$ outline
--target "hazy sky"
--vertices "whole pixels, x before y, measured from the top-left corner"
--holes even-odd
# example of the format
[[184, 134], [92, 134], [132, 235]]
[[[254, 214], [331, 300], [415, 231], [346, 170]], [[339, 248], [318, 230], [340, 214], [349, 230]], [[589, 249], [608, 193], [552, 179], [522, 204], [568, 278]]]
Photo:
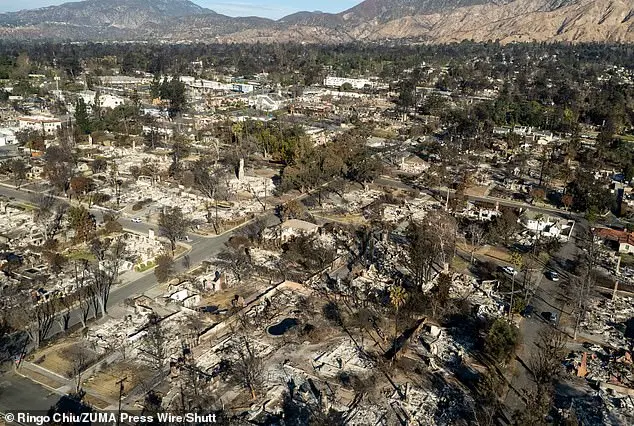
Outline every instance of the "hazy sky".
[[[362, 0], [241, 0], [233, 1], [229, 0], [225, 1], [207, 0], [192, 0], [201, 6], [229, 16], [260, 16], [277, 19], [292, 13], [302, 10], [306, 10], [310, 11], [319, 10], [325, 12], [339, 12], [347, 9], [359, 3]], [[0, 0], [0, 12], [14, 11], [41, 7], [60, 4], [66, 2], [65, 0]]]

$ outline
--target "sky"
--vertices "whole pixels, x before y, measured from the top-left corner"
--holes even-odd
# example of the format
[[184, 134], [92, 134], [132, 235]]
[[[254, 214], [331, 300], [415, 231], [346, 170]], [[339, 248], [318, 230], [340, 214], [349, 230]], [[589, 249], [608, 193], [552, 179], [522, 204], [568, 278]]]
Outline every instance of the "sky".
[[[258, 16], [276, 19], [280, 18], [298, 11], [313, 11], [318, 10], [324, 12], [332, 12], [336, 13], [347, 9], [361, 2], [361, 0], [239, 0], [233, 1], [229, 0], [225, 1], [209, 0], [191, 0], [199, 5], [229, 16]], [[42, 7], [64, 3], [69, 0], [0, 0], [0, 12], [5, 12]]]

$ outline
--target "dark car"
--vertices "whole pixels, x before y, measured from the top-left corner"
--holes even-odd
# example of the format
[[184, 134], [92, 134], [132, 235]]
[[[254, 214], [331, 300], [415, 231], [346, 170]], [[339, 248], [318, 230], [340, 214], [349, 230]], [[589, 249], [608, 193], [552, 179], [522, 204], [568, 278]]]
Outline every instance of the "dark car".
[[546, 273], [546, 277], [550, 280], [556, 282], [560, 280], [560, 277], [558, 273], [554, 271], [549, 271]]
[[557, 314], [552, 312], [546, 311], [542, 313], [543, 318], [553, 323], [556, 323], [557, 321]]
[[534, 311], [534, 307], [531, 305], [527, 305], [523, 310], [521, 313], [522, 316], [526, 318], [531, 318]]

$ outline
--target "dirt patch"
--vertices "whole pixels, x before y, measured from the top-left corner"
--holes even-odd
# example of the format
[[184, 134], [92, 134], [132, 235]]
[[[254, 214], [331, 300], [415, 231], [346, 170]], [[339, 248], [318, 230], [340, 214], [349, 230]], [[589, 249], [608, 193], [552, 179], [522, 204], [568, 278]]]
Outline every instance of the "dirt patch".
[[235, 299], [235, 295], [242, 296], [246, 301], [251, 296], [261, 290], [254, 284], [243, 284], [245, 285], [240, 285], [223, 290], [218, 291], [212, 294], [203, 296], [199, 306], [216, 306], [219, 310], [232, 308], [231, 302]]
[[[70, 338], [39, 350], [33, 355], [32, 362], [48, 370], [58, 374], [64, 377], [68, 377], [69, 372], [72, 370], [73, 350], [78, 345], [77, 341]], [[96, 354], [88, 349], [84, 348], [86, 352], [85, 358], [88, 365], [91, 359], [96, 358]]]
[[91, 395], [85, 395], [83, 400], [84, 402], [101, 410], [103, 410], [110, 406], [112, 404], [108, 402]]
[[493, 258], [499, 260], [506, 262], [509, 262], [509, 256], [510, 252], [506, 249], [500, 247], [490, 246], [486, 246], [477, 251], [477, 254], [479, 254]]
[[153, 372], [148, 368], [144, 366], [130, 362], [121, 362], [109, 365], [101, 371], [97, 372], [85, 380], [84, 386], [92, 391], [101, 395], [106, 399], [115, 400], [119, 399], [120, 386], [117, 382], [125, 378], [123, 391], [124, 395], [128, 393], [138, 385], [148, 380], [153, 376]]
[[486, 196], [488, 193], [488, 186], [471, 186], [464, 190], [465, 195], [474, 196]]
[[315, 217], [322, 218], [327, 220], [345, 224], [359, 225], [363, 225], [367, 224], [367, 220], [363, 216], [362, 214], [349, 214], [345, 215], [325, 214], [316, 214]]

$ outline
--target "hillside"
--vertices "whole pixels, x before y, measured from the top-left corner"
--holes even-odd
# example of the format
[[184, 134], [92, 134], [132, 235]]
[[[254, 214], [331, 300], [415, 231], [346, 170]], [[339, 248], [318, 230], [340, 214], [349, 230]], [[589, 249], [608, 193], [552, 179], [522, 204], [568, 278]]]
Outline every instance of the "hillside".
[[631, 23], [634, 12], [634, 0], [366, 0], [352, 8], [337, 14], [317, 12], [299, 12], [275, 21], [258, 17], [231, 18], [201, 7], [187, 0], [89, 0], [54, 7], [4, 14], [0, 14], [0, 38], [46, 38], [80, 40], [124, 39], [177, 41], [186, 40], [208, 42], [266, 42], [344, 43], [354, 41], [380, 42], [386, 40], [398, 40], [433, 43], [498, 40], [504, 43], [521, 41], [614, 42], [634, 42], [634, 28]]

